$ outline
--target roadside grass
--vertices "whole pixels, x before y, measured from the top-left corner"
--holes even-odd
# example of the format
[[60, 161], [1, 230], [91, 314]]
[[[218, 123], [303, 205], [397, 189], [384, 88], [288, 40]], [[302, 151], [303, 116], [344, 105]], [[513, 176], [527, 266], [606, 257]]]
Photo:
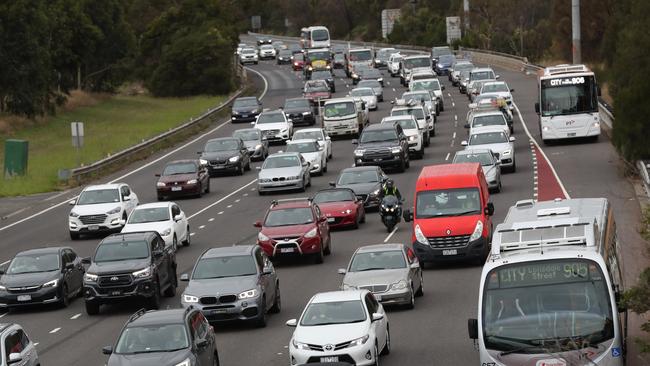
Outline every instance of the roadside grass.
[[[186, 122], [192, 117], [197, 117], [225, 100], [226, 96], [202, 96], [187, 98], [155, 98], [145, 95], [128, 96], [123, 94], [99, 101], [93, 105], [83, 106], [70, 110], [65, 110], [56, 115], [35, 123], [19, 127], [11, 132], [0, 130], [0, 140], [3, 144], [0, 150], [0, 197], [24, 195], [51, 191], [66, 188], [58, 179], [58, 170], [63, 169], [70, 169], [78, 166], [78, 161], [86, 165], [154, 136]], [[4, 143], [5, 139], [23, 139], [29, 141], [28, 171], [26, 176], [4, 179]], [[70, 123], [74, 121], [84, 122], [84, 145], [79, 154], [72, 146]]]

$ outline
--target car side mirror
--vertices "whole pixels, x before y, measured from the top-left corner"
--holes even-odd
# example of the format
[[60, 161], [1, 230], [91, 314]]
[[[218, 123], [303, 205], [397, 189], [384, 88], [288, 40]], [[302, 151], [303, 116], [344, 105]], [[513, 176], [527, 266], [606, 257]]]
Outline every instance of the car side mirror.
[[161, 177], [161, 174], [154, 174], [155, 177]]
[[495, 78], [496, 79], [500, 79], [500, 75], [496, 75]]
[[200, 349], [205, 348], [208, 344], [208, 340], [204, 338], [200, 338], [202, 339], [198, 339], [195, 343], [196, 347]]
[[123, 201], [127, 202], [125, 201], [129, 201], [131, 200], [130, 196], [124, 196], [122, 197]]
[[330, 142], [331, 138], [330, 136], [326, 136], [325, 138], [328, 142], [329, 140]]
[[328, 184], [330, 185], [328, 186], [335, 187], [336, 185], [337, 184], [333, 181], [330, 181]]
[[494, 153], [495, 156], [498, 160], [500, 157], [500, 153]]
[[201, 151], [197, 151], [196, 154], [199, 155], [203, 154], [203, 152]]
[[406, 222], [410, 222], [413, 221], [413, 212], [409, 209], [405, 209], [403, 213], [403, 217]]
[[468, 146], [468, 142], [466, 141], [462, 141], [461, 144], [461, 146]]
[[155, 258], [159, 258], [163, 256], [163, 251], [161, 250], [154, 250], [152, 253]]
[[354, 145], [358, 145], [358, 143], [359, 143], [357, 139], [354, 139], [350, 142]]
[[509, 137], [509, 141], [512, 142], [516, 141], [515, 140], [515, 138], [516, 137], [513, 136]]
[[372, 316], [372, 320], [373, 322], [378, 321], [384, 319], [384, 314], [378, 313], [373, 313]]
[[539, 102], [536, 102], [534, 105], [535, 112], [538, 114], [540, 114], [540, 106]]
[[419, 262], [415, 262], [411, 264], [410, 267], [411, 269], [415, 269], [420, 268]]
[[120, 219], [119, 222], [120, 225], [122, 226], [126, 225], [126, 223], [127, 221], [123, 219]]
[[261, 166], [257, 166], [254, 168], [258, 171], [261, 171], [262, 169], [262, 167]]
[[468, 319], [468, 330], [469, 338], [474, 340], [478, 339], [478, 320], [474, 318], [470, 319]]
[[469, 129], [470, 128], [470, 124], [468, 123], [467, 122], [464, 126], [464, 128]]
[[180, 214], [174, 216], [174, 221], [178, 221], [182, 220], [183, 216]]
[[91, 264], [91, 258], [89, 257], [85, 257], [81, 259], [82, 264]]
[[345, 275], [347, 271], [345, 271], [347, 270], [343, 268], [339, 268], [337, 272], [337, 273], [341, 275]]
[[322, 216], [318, 218], [318, 222], [324, 223], [322, 222], [327, 222], [327, 217], [323, 216]]
[[185, 281], [183, 282], [189, 281], [190, 277], [189, 279], [189, 274], [185, 273], [183, 273], [182, 275], [181, 273], [180, 279], [181, 281]]
[[486, 207], [485, 210], [485, 214], [489, 216], [492, 216], [494, 213], [494, 206], [492, 202], [488, 202]]
[[64, 268], [69, 270], [70, 269], [74, 269], [75, 265], [73, 264], [75, 263], [70, 262], [66, 263], [66, 264]]
[[515, 92], [515, 89], [513, 88], [511, 89], [510, 90], [511, 93]]
[[296, 327], [297, 325], [297, 319], [291, 319], [289, 320], [285, 323], [285, 324], [290, 327]]
[[262, 225], [261, 220], [260, 222], [259, 220], [255, 222], [253, 226], [257, 228], [262, 228]]
[[250, 122], [250, 124], [254, 126], [255, 124], [255, 122]]
[[106, 355], [109, 355], [113, 353], [113, 347], [111, 346], [106, 346], [102, 348], [102, 353]]
[[74, 199], [68, 202], [68, 204], [72, 206], [74, 206], [76, 203], [76, 199]]
[[441, 87], [441, 91], [442, 89], [444, 92], [445, 88], [445, 85], [442, 85]]

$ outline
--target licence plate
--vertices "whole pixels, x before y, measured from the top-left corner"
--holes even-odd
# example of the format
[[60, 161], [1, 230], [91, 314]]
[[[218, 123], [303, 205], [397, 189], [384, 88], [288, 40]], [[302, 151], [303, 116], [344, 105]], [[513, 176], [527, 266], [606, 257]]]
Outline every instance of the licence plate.
[[382, 159], [380, 158], [376, 158], [372, 160], [376, 162], [382, 161]]
[[114, 296], [119, 296], [123, 293], [121, 291], [117, 291], [118, 290], [114, 291], [111, 291], [111, 295]]
[[292, 253], [294, 252], [294, 248], [280, 248], [280, 252], [283, 253]]
[[97, 225], [92, 225], [88, 227], [88, 230], [91, 231], [95, 231], [99, 230], [99, 226]]
[[332, 356], [328, 357], [322, 357], [320, 358], [320, 362], [325, 363], [338, 362], [339, 360], [338, 356]]
[[443, 250], [442, 253], [444, 255], [456, 255], [458, 254], [456, 249], [449, 249], [447, 250]]
[[567, 133], [567, 137], [575, 137], [576, 135], [576, 133]]
[[326, 220], [330, 223], [335, 222], [335, 218], [331, 217]]
[[249, 116], [246, 114], [242, 114], [242, 118], [246, 118]]
[[226, 313], [227, 311], [227, 309], [217, 309], [212, 311], [213, 314], [217, 314]]
[[182, 189], [182, 187], [171, 187], [171, 191], [181, 191]]
[[31, 299], [31, 295], [21, 295], [17, 296], [17, 301], [30, 301]]

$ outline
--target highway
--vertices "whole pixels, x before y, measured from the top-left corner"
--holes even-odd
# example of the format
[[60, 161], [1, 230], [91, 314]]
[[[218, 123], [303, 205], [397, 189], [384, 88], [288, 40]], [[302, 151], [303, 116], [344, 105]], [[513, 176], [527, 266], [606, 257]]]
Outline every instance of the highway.
[[[417, 299], [415, 310], [388, 309], [393, 352], [380, 360], [384, 365], [469, 365], [478, 363], [478, 355], [467, 335], [467, 318], [476, 317], [480, 267], [469, 262], [427, 267], [424, 273], [424, 296]], [[267, 328], [259, 329], [243, 324], [216, 325], [221, 365], [288, 365], [288, 343], [293, 329], [284, 325], [285, 321], [298, 316], [309, 299], [316, 292], [338, 289], [341, 278], [336, 269], [345, 267], [353, 251], [361, 245], [389, 242], [410, 242], [409, 225], [401, 223], [394, 234], [387, 234], [376, 213], [369, 214], [367, 222], [358, 229], [333, 232], [333, 253], [320, 265], [300, 261], [277, 265], [282, 291], [282, 313], [270, 315]], [[252, 223], [262, 217], [271, 199], [311, 195], [328, 185], [341, 169], [351, 166], [353, 146], [348, 138], [333, 141], [334, 158], [328, 163], [328, 171], [323, 177], [314, 177], [307, 193], [281, 194], [260, 197], [255, 190], [256, 169], [243, 175], [211, 178], [212, 192], [199, 199], [185, 199], [177, 201], [189, 217], [192, 233], [192, 246], [178, 249], [178, 275], [188, 272], [200, 254], [209, 247], [255, 243], [257, 232]], [[77, 299], [67, 309], [39, 308], [12, 311], [1, 315], [0, 322], [15, 322], [23, 325], [37, 345], [42, 364], [58, 366], [104, 365], [107, 358], [101, 354], [101, 346], [113, 344], [127, 317], [140, 308], [138, 304], [103, 307], [101, 315], [89, 317], [85, 314], [83, 300]], [[624, 210], [629, 187], [615, 193], [615, 189], [624, 185], [618, 174], [610, 143], [603, 135], [597, 143], [574, 143], [543, 147], [566, 191], [571, 197], [587, 197], [620, 194], [620, 200], [613, 203], [616, 210]], [[535, 77], [497, 68], [497, 73], [515, 89], [513, 96], [521, 114], [515, 118], [517, 172], [503, 175], [503, 192], [491, 196], [496, 208], [494, 224], [502, 221], [508, 208], [518, 200], [532, 198], [541, 188], [535, 189], [535, 168], [530, 140], [521, 124], [524, 120], [533, 138], [538, 140], [537, 117], [532, 107], [537, 94]], [[29, 211], [13, 216], [0, 227], [0, 263], [8, 260], [19, 250], [50, 245], [71, 246], [81, 256], [90, 256], [101, 238], [89, 238], [76, 241], [69, 241], [67, 226], [68, 205], [64, 204], [24, 221], [20, 221], [35, 213]], [[414, 183], [422, 166], [450, 161], [466, 134], [464, 126], [468, 100], [443, 77], [439, 77], [445, 86], [445, 110], [439, 117], [436, 134], [422, 160], [412, 160], [410, 169], [403, 173], [388, 172], [405, 196], [407, 208], [413, 201]], [[235, 130], [249, 125], [224, 123], [196, 139], [132, 165], [101, 181], [124, 180], [138, 195], [141, 203], [155, 201], [155, 177], [166, 161], [194, 157], [208, 138], [229, 135]], [[248, 74], [259, 88], [265, 108], [274, 109], [283, 105], [285, 98], [300, 96], [303, 83], [300, 73], [292, 72], [289, 65], [277, 66], [274, 61], [265, 61], [249, 68]], [[370, 112], [370, 123], [377, 123], [390, 112], [390, 101], [404, 92], [398, 78], [390, 78], [385, 71], [384, 100], [376, 111]], [[343, 96], [352, 86], [341, 70], [336, 70], [336, 96]], [[175, 298], [163, 298], [163, 307], [179, 307], [182, 284]], [[273, 151], [281, 150], [282, 146], [273, 146]]]

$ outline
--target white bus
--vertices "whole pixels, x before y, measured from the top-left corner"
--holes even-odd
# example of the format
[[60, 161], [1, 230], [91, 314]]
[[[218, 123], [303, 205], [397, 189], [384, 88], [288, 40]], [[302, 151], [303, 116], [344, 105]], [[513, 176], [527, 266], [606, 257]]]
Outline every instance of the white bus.
[[323, 26], [312, 26], [310, 27], [301, 29], [301, 44], [304, 49], [317, 48], [330, 48], [330, 36], [329, 32], [327, 28]]
[[598, 100], [600, 92], [594, 73], [583, 65], [560, 65], [546, 68], [540, 73], [538, 81], [539, 98], [535, 105], [535, 110], [539, 116], [539, 126], [543, 143], [550, 140], [592, 136], [596, 140], [601, 133]]
[[470, 336], [478, 345], [481, 365], [624, 365], [626, 313], [617, 308], [617, 302], [623, 289], [618, 258], [618, 247], [615, 224], [611, 207], [605, 198], [588, 198], [540, 202], [520, 201], [510, 209], [504, 222], [496, 227], [493, 236], [491, 253], [482, 270], [477, 319], [469, 319], [468, 326]]

